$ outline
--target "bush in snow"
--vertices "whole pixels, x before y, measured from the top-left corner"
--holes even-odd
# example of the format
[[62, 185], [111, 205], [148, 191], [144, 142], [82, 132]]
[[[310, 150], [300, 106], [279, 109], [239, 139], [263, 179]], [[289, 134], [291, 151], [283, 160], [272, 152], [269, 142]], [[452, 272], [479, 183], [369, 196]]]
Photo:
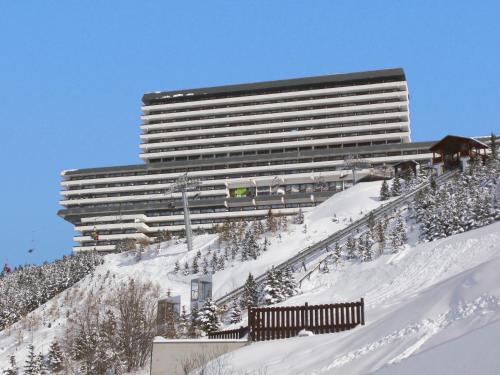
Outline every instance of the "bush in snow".
[[11, 355], [9, 359], [9, 367], [3, 370], [3, 375], [18, 375], [19, 373], [19, 368], [17, 365], [16, 360], [14, 355]]

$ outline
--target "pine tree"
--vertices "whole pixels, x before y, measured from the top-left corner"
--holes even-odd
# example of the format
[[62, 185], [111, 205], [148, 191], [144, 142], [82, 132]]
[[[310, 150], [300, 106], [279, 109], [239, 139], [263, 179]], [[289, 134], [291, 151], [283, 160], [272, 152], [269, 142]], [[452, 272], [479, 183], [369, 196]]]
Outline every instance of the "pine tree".
[[198, 310], [195, 306], [191, 311], [189, 323], [187, 331], [187, 336], [190, 338], [195, 338], [199, 336], [198, 326], [198, 322], [199, 312]]
[[38, 367], [37, 358], [34, 351], [34, 347], [32, 344], [28, 345], [28, 356], [25, 363], [24, 370], [24, 374], [27, 375], [38, 375]]
[[331, 256], [333, 263], [336, 267], [338, 267], [342, 265], [342, 261], [341, 248], [337, 241], [335, 244], [333, 252]]
[[241, 312], [240, 303], [235, 298], [232, 303], [230, 309], [229, 316], [230, 314], [230, 323], [233, 324], [239, 323], [241, 320]]
[[60, 372], [64, 369], [63, 362], [63, 357], [62, 352], [59, 345], [57, 341], [53, 341], [49, 349], [48, 356], [48, 366], [50, 370], [54, 373]]
[[386, 244], [385, 228], [384, 221], [378, 221], [375, 227], [374, 233], [375, 241], [377, 242], [380, 256], [382, 254]]
[[182, 308], [181, 313], [179, 317], [178, 330], [177, 328], [178, 336], [181, 338], [186, 338], [188, 334], [189, 318], [187, 314], [185, 306], [183, 304]]
[[244, 290], [242, 296], [241, 303], [243, 308], [253, 307], [258, 305], [258, 294], [257, 285], [253, 276], [250, 272], [244, 285]]
[[351, 235], [347, 238], [346, 247], [346, 258], [349, 260], [353, 260], [357, 258], [357, 242], [355, 238]]
[[187, 261], [186, 261], [184, 265], [184, 269], [183, 272], [184, 276], [188, 276], [190, 274], [189, 265]]
[[224, 270], [225, 266], [225, 259], [222, 255], [218, 258], [218, 262], [217, 266], [218, 270]]
[[180, 265], [178, 260], [177, 260], [174, 265], [174, 273], [177, 274], [180, 270]]
[[398, 175], [397, 174], [394, 178], [391, 188], [391, 194], [393, 197], [400, 196], [402, 192], [401, 183]]
[[373, 247], [374, 243], [374, 241], [372, 237], [371, 231], [368, 231], [365, 235], [361, 237], [359, 242], [360, 252], [359, 250], [360, 254], [361, 261], [365, 262], [372, 261], [374, 257]]
[[272, 212], [272, 211], [273, 210], [269, 209], [266, 221], [266, 230], [273, 233], [277, 230], [277, 223], [276, 218]]
[[383, 201], [384, 201], [390, 198], [391, 194], [390, 193], [388, 184], [386, 180], [384, 180], [381, 187], [380, 194], [380, 200]]
[[404, 244], [407, 240], [406, 227], [406, 225], [403, 218], [399, 215], [396, 219], [395, 225], [392, 233], [391, 240], [391, 245], [393, 252], [397, 252]]
[[294, 224], [301, 225], [304, 223], [304, 216], [303, 212], [301, 208], [299, 208], [298, 214], [294, 216]]
[[498, 160], [498, 151], [497, 138], [495, 134], [493, 133], [491, 133], [490, 140], [490, 144], [491, 156], [493, 160]]
[[37, 375], [48, 375], [48, 370], [44, 357], [40, 352], [36, 357], [36, 361]]
[[369, 231], [373, 232], [375, 228], [376, 223], [375, 218], [373, 212], [374, 211], [370, 211], [369, 215], [368, 216], [367, 224]]
[[3, 375], [18, 375], [19, 373], [19, 369], [17, 365], [16, 360], [14, 355], [11, 355], [9, 359], [9, 367], [3, 370]]
[[[196, 256], [193, 258], [192, 265], [192, 272], [193, 274], [197, 274], [199, 271], [198, 258], [199, 260], [198, 256]], [[201, 252], [200, 255], [201, 257]]]
[[264, 291], [264, 302], [269, 305], [281, 302], [285, 300], [285, 297], [282, 284], [282, 274], [277, 270], [273, 266], [266, 274], [266, 278], [264, 284], [263, 293]]
[[284, 296], [287, 298], [292, 296], [296, 294], [297, 292], [297, 284], [295, 281], [291, 267], [288, 264], [284, 269], [282, 273], [282, 278], [281, 282]]
[[266, 236], [264, 239], [264, 241], [262, 245], [262, 251], [264, 252], [268, 250], [269, 245], [269, 241]]
[[216, 304], [209, 297], [205, 302], [201, 310], [199, 311], [198, 318], [199, 325], [202, 331], [206, 333], [217, 331], [219, 327], [218, 308]]
[[218, 271], [218, 260], [217, 253], [214, 251], [212, 258], [210, 262], [210, 266], [212, 270], [212, 273], [214, 273]]
[[202, 272], [205, 276], [206, 275], [210, 272], [208, 272], [209, 265], [208, 260], [206, 256], [203, 257], [202, 268]]

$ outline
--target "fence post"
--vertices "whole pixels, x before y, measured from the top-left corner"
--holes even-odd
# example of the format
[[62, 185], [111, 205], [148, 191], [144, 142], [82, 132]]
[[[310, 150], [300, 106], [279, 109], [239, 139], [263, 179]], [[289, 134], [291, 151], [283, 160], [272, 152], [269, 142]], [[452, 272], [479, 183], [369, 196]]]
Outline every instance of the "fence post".
[[305, 302], [305, 312], [304, 317], [305, 315], [304, 324], [304, 329], [309, 330], [309, 311], [308, 302]]
[[248, 306], [248, 327], [249, 331], [248, 336], [250, 341], [254, 341], [254, 331], [253, 327], [254, 321], [252, 314], [252, 310], [251, 306]]
[[365, 325], [364, 307], [364, 298], [361, 298], [361, 325]]

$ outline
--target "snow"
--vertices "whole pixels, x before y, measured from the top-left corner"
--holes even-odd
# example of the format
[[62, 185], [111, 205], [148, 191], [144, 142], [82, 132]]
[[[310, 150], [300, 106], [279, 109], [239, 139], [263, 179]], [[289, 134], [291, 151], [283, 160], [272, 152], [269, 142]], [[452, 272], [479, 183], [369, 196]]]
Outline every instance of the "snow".
[[433, 242], [409, 247], [403, 252], [396, 255], [385, 255], [372, 262], [351, 264], [327, 274], [317, 274], [303, 288], [303, 293], [288, 300], [280, 305], [300, 305], [307, 301], [311, 304], [354, 301], [364, 296], [366, 305], [366, 325], [345, 332], [256, 343], [227, 355], [226, 362], [236, 371], [244, 369], [256, 373], [264, 369], [273, 374], [366, 374], [380, 370], [379, 374], [414, 374], [419, 369], [428, 369], [427, 373], [442, 373], [444, 366], [435, 360], [443, 355], [445, 364], [477, 345], [475, 352], [485, 353], [485, 361], [465, 361], [472, 356], [464, 353], [463, 360], [468, 367], [456, 366], [454, 374], [494, 373], [498, 373], [498, 357], [494, 353], [498, 346], [498, 336], [489, 329], [499, 330], [500, 316], [500, 222], [482, 228]]
[[[352, 301], [364, 298], [366, 307], [366, 325], [345, 332], [254, 343], [227, 355], [224, 361], [237, 372], [285, 374], [385, 374], [448, 373], [473, 373], [490, 374], [500, 367], [496, 352], [500, 329], [500, 222], [485, 227], [428, 243], [417, 243], [417, 231], [408, 232], [408, 242], [400, 253], [383, 255], [371, 262], [346, 262], [342, 268], [331, 267], [329, 273], [313, 273], [310, 280], [302, 282], [301, 293], [279, 305], [319, 304]], [[6, 368], [9, 356], [15, 353], [18, 363], [24, 363], [28, 344], [33, 343], [37, 352], [47, 352], [54, 337], [62, 336], [67, 322], [66, 314], [71, 314], [91, 290], [111, 296], [115, 286], [131, 278], [157, 283], [163, 296], [169, 291], [173, 295], [180, 295], [182, 304], [189, 308], [189, 282], [193, 275], [185, 276], [173, 273], [175, 262], [191, 264], [197, 251], [217, 248], [217, 235], [201, 235], [194, 238], [194, 251], [188, 254], [185, 243], [172, 241], [151, 247], [138, 259], [133, 252], [105, 256], [105, 264], [97, 267], [95, 271], [30, 314], [26, 320], [16, 323], [9, 329], [0, 332], [0, 369]], [[361, 183], [337, 194], [305, 214], [306, 233], [301, 225], [290, 224], [288, 232], [269, 237], [271, 243], [268, 250], [255, 260], [235, 263], [213, 275], [215, 298], [243, 284], [249, 272], [259, 276], [276, 264], [281, 263], [301, 250], [343, 228], [382, 204], [378, 198], [381, 182]], [[246, 324], [245, 317], [235, 327]]]
[[[336, 194], [304, 215], [307, 229], [306, 233], [302, 230], [303, 226], [289, 225], [294, 229], [282, 234], [281, 239], [273, 237], [269, 250], [262, 253], [257, 259], [236, 264], [216, 273], [213, 278], [213, 294], [216, 299], [220, 297], [243, 284], [250, 272], [256, 277], [263, 274], [274, 265], [280, 264], [310, 245], [317, 242], [342, 229], [350, 224], [350, 220], [355, 221], [370, 211], [378, 207], [383, 203], [391, 202], [389, 201], [380, 202], [379, 196], [381, 181], [361, 183]], [[336, 214], [336, 221], [331, 220]]]

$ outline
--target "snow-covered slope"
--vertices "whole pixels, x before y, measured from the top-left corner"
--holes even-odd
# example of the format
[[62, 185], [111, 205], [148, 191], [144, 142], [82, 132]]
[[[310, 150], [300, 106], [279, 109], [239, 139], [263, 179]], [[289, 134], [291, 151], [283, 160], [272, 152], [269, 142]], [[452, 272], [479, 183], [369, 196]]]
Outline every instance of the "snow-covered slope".
[[[273, 374], [364, 374], [376, 372], [382, 374], [446, 373], [461, 374], [498, 374], [500, 361], [497, 355], [500, 336], [496, 335], [500, 316], [500, 222], [479, 229], [433, 242], [416, 245], [397, 255], [385, 255], [370, 263], [352, 264], [328, 274], [319, 274], [303, 287], [303, 293], [283, 303], [288, 305], [352, 301], [364, 296], [366, 304], [366, 325], [347, 332], [256, 343], [228, 355], [225, 362], [236, 369], [258, 371], [264, 369]], [[465, 361], [471, 357], [469, 345], [481, 345], [474, 351], [484, 353], [485, 360]], [[455, 371], [443, 372], [444, 367], [460, 356], [463, 350], [465, 355], [460, 359], [468, 365], [459, 366], [460, 361], [455, 362]], [[442, 356], [444, 363], [434, 361]]]
[[[185, 263], [191, 264], [193, 258], [199, 249], [204, 254], [210, 246], [213, 250], [217, 248], [217, 235], [201, 235], [194, 238], [194, 252], [186, 253], [186, 244], [173, 242], [163, 243], [159, 249], [155, 245], [148, 249], [139, 261], [132, 252], [105, 256], [105, 264], [98, 267], [93, 274], [88, 276], [44, 305], [32, 312], [25, 321], [14, 324], [10, 329], [0, 332], [0, 368], [6, 365], [10, 355], [15, 354], [19, 362], [25, 361], [27, 344], [33, 343], [36, 351], [46, 352], [53, 338], [63, 334], [67, 319], [66, 315], [70, 316], [88, 293], [98, 291], [104, 295], [113, 293], [114, 287], [132, 278], [144, 281], [151, 281], [158, 284], [163, 295], [170, 289], [172, 295], [181, 295], [181, 303], [189, 309], [189, 282], [193, 275], [184, 276], [173, 272], [177, 260], [182, 268]], [[218, 296], [242, 284], [250, 271], [258, 276], [274, 264], [281, 263], [307, 246], [348, 225], [351, 219], [355, 220], [381, 204], [378, 198], [381, 182], [361, 183], [335, 195], [310, 211], [305, 215], [306, 233], [301, 226], [290, 224], [288, 232], [277, 235], [268, 235], [271, 242], [269, 249], [256, 260], [241, 263], [237, 262], [214, 275], [214, 295]], [[335, 223], [331, 220], [334, 216], [338, 217]]]
[[357, 220], [382, 204], [379, 198], [381, 180], [372, 182], [360, 183], [358, 185], [336, 194], [307, 213], [304, 222], [306, 229], [302, 226], [291, 225], [288, 231], [277, 237], [272, 238], [269, 251], [262, 254], [258, 259], [236, 264], [222, 271], [217, 272], [214, 276], [214, 288], [213, 293], [216, 298], [221, 296], [237, 287], [242, 285], [250, 272], [255, 276], [259, 276], [267, 271], [271, 266], [282, 263], [308, 246], [325, 238], [337, 231], [349, 225], [351, 221]]

